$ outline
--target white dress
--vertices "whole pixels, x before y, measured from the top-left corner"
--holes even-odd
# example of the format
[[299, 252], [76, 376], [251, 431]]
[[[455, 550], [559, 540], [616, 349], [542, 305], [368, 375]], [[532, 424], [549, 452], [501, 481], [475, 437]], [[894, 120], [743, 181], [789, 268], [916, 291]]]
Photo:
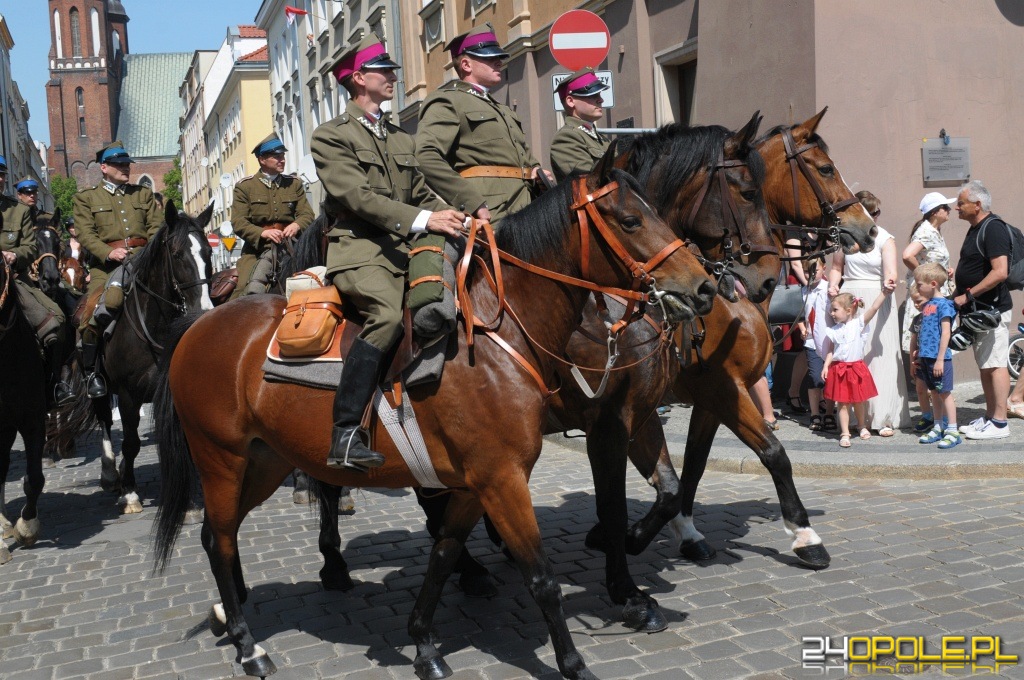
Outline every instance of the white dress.
[[[873, 320], [874, 332], [865, 348], [864, 361], [868, 367], [878, 390], [878, 395], [867, 402], [867, 428], [876, 430], [884, 427], [901, 428], [910, 426], [906, 383], [903, 369], [898, 310], [890, 295], [883, 303]], [[864, 299], [864, 305], [870, 304], [880, 293], [882, 286], [882, 246], [894, 236], [879, 226], [874, 248], [869, 254], [860, 253], [845, 255], [843, 291]]]

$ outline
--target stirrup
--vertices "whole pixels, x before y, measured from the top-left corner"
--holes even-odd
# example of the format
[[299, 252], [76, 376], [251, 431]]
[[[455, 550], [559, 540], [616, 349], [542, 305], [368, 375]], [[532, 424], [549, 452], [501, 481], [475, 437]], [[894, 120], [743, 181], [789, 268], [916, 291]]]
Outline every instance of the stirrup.
[[87, 376], [87, 396], [91, 399], [101, 398], [107, 396], [107, 386], [102, 376], [97, 372], [93, 372]]
[[[332, 430], [332, 446], [326, 460], [327, 467], [336, 469], [341, 468], [347, 468], [365, 473], [370, 469], [382, 466], [385, 461], [384, 456], [369, 449], [362, 441], [360, 436], [361, 428], [357, 426], [350, 428], [347, 438], [342, 441], [335, 441], [336, 430], [343, 429], [336, 426]], [[359, 437], [356, 441], [362, 446], [369, 455], [366, 462], [359, 462], [349, 459], [350, 453], [353, 447], [353, 441], [355, 437]], [[344, 445], [344, 456], [335, 455], [335, 443]]]
[[54, 404], [57, 408], [63, 406], [76, 402], [76, 396], [70, 385], [61, 381], [56, 384], [53, 391]]

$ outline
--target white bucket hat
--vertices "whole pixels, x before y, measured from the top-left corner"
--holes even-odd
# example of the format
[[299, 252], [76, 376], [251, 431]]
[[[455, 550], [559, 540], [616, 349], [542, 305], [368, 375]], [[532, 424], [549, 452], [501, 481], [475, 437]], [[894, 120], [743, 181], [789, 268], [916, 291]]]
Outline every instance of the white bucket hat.
[[956, 202], [957, 198], [947, 198], [938, 192], [931, 192], [922, 197], [919, 208], [922, 214], [926, 215], [936, 208], [942, 205], [948, 205], [953, 206]]

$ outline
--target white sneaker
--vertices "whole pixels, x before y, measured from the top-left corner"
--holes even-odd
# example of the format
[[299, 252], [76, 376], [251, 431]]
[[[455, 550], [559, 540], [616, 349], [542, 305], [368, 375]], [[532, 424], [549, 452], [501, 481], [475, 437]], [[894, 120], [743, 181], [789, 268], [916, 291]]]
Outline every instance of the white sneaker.
[[969, 433], [984, 426], [987, 421], [985, 417], [980, 417], [972, 421], [959, 427], [959, 431], [964, 434]]
[[1010, 434], [1008, 425], [1004, 427], [998, 427], [990, 421], [986, 421], [984, 425], [971, 430], [964, 435], [969, 439], [977, 440], [1007, 438]]

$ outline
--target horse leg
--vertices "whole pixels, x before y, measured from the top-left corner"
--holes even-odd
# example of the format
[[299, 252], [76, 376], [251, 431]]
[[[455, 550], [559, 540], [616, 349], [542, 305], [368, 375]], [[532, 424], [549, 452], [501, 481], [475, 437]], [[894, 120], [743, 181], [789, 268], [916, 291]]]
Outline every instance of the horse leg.
[[92, 400], [93, 407], [98, 421], [101, 425], [102, 446], [101, 463], [101, 488], [110, 493], [120, 493], [120, 481], [117, 470], [116, 455], [113, 448], [112, 435], [112, 426], [113, 420], [110, 396]]
[[720, 422], [712, 412], [695, 404], [692, 408], [684, 454], [684, 459], [681, 477], [681, 502], [680, 514], [669, 523], [669, 527], [678, 541], [680, 555], [692, 561], [705, 561], [714, 558], [716, 551], [696, 528], [693, 522], [693, 505], [697, 489], [706, 467], [712, 444]]
[[[324, 590], [334, 590], [347, 591], [354, 587], [348, 568], [340, 550], [341, 540], [338, 528], [339, 520], [339, 499], [343, 488], [321, 482], [316, 494], [318, 499], [320, 519], [319, 549], [324, 559], [324, 564], [319, 573]], [[294, 472], [297, 486], [299, 470]], [[303, 472], [303, 479], [309, 480]]]
[[21, 432], [25, 446], [26, 460], [26, 474], [23, 486], [26, 502], [14, 527], [14, 538], [25, 547], [31, 547], [37, 540], [41, 529], [37, 504], [45, 483], [42, 467], [42, 462], [45, 434], [45, 418], [41, 415]]
[[119, 472], [121, 497], [117, 500], [123, 514], [135, 514], [143, 512], [143, 507], [137, 491], [137, 486], [134, 471], [134, 464], [141, 447], [141, 441], [139, 436], [140, 414], [141, 404], [137, 404], [131, 396], [120, 398], [119, 405], [122, 427], [122, 457]]
[[679, 479], [670, 459], [662, 423], [659, 417], [652, 417], [647, 419], [629, 446], [628, 453], [630, 460], [641, 474], [656, 491], [656, 498], [647, 514], [627, 530], [625, 547], [629, 555], [638, 555], [646, 549], [661, 530], [680, 513], [681, 501]]
[[655, 600], [637, 587], [630, 574], [625, 551], [625, 540], [628, 517], [625, 492], [626, 452], [629, 445], [627, 429], [621, 418], [609, 413], [602, 413], [595, 421], [587, 437], [587, 448], [594, 481], [598, 523], [602, 535], [600, 541], [606, 556], [606, 587], [612, 602], [623, 607], [623, 624], [632, 629], [648, 632], [657, 632], [667, 628], [667, 622]]
[[[486, 567], [477, 561], [464, 546], [455, 564], [454, 572], [460, 574], [459, 584], [466, 596], [474, 598], [489, 598], [497, 595], [497, 588]], [[435, 542], [438, 540], [451, 494], [416, 488], [416, 499], [426, 515], [426, 529]]]
[[830, 565], [830, 557], [820, 538], [810, 525], [808, 514], [799, 497], [793, 477], [792, 466], [784, 447], [772, 431], [765, 427], [760, 412], [744, 390], [740, 395], [739, 408], [724, 416], [724, 422], [745, 444], [755, 452], [771, 476], [778, 495], [786, 533], [793, 538], [792, 549], [801, 562], [814, 569], [823, 569]]
[[5, 492], [7, 476], [9, 472], [11, 453], [17, 434], [17, 429], [12, 426], [0, 428], [0, 540], [10, 538], [14, 535], [13, 525], [7, 517], [5, 501]]
[[309, 484], [308, 477], [305, 472], [299, 469], [295, 469], [292, 474], [293, 482], [293, 504], [308, 505], [311, 501], [311, 495], [309, 489]]

